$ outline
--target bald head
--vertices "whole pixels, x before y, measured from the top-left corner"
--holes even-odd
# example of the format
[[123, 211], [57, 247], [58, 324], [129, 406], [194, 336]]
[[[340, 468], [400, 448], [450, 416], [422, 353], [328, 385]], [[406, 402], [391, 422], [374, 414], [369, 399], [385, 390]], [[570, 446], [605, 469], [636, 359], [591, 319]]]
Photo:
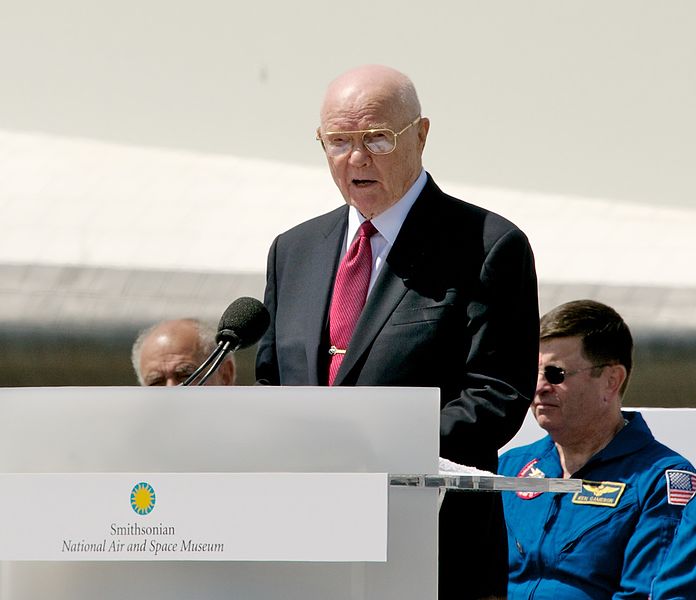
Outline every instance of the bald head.
[[[174, 386], [184, 381], [205, 359], [216, 346], [214, 329], [194, 319], [167, 320], [156, 324], [140, 333], [134, 344], [132, 352], [132, 362], [140, 385], [151, 386]], [[233, 385], [235, 373], [233, 361], [231, 355], [223, 363], [218, 370], [208, 381], [208, 385]]]
[[[382, 213], [401, 199], [422, 172], [422, 156], [429, 127], [429, 120], [420, 116], [420, 104], [414, 85], [406, 75], [392, 68], [379, 65], [366, 65], [348, 71], [329, 83], [321, 108], [319, 132], [332, 176], [345, 201], [359, 210], [364, 217], [370, 219]], [[387, 152], [370, 150], [365, 144], [364, 131], [375, 129], [389, 130], [383, 137], [391, 147]]]
[[323, 102], [320, 116], [323, 124], [326, 111], [336, 103], [366, 105], [389, 105], [394, 112], [415, 116], [420, 114], [421, 109], [416, 90], [411, 80], [404, 74], [390, 67], [379, 65], [365, 65], [347, 71], [335, 79], [329, 84]]

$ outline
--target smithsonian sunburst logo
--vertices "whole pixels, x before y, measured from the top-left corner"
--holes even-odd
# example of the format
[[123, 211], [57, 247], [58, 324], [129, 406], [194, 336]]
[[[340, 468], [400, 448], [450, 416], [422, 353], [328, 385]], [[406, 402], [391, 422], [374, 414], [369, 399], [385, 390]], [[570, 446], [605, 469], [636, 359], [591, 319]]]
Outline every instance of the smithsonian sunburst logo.
[[139, 515], [148, 515], [153, 509], [156, 502], [156, 495], [152, 486], [146, 482], [138, 482], [133, 488], [130, 495], [131, 508]]

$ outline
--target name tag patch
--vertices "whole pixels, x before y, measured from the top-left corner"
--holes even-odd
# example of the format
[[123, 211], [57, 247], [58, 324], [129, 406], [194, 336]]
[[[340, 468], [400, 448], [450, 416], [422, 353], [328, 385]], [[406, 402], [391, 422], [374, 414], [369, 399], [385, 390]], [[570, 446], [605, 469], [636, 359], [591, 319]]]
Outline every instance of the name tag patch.
[[582, 491], [575, 493], [572, 500], [572, 504], [587, 505], [593, 505], [613, 508], [617, 506], [626, 486], [626, 483], [616, 482], [596, 482], [583, 480], [582, 485]]

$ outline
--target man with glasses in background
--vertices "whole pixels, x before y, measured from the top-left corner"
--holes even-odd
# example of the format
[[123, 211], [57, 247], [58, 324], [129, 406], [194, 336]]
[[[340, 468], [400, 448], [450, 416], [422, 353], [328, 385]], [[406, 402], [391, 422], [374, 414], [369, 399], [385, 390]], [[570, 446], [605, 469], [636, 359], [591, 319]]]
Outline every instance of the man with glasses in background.
[[665, 557], [684, 506], [695, 493], [693, 466], [683, 457], [656, 441], [640, 413], [620, 410], [632, 367], [632, 336], [624, 320], [611, 307], [588, 299], [564, 303], [541, 317], [538, 384], [531, 409], [539, 425], [549, 434], [533, 444], [507, 451], [500, 459], [500, 473], [509, 476], [528, 477], [581, 478], [583, 491], [572, 494], [517, 492], [503, 493], [510, 564], [508, 599], [534, 598], [582, 599], [619, 598], [648, 598], [653, 581]]
[[[423, 115], [413, 83], [403, 74], [389, 67], [371, 65], [350, 70], [329, 84], [321, 109], [317, 138], [326, 156], [330, 172], [347, 205], [302, 224], [275, 238], [269, 254], [265, 300], [272, 322], [258, 349], [257, 380], [274, 385], [410, 386], [438, 387], [441, 395], [440, 453], [453, 462], [496, 471], [498, 450], [518, 431], [533, 393], [538, 342], [538, 306], [533, 255], [525, 235], [505, 218], [444, 194], [422, 167], [422, 156], [431, 122]], [[489, 598], [505, 595], [507, 571], [506, 541], [500, 496], [494, 494], [447, 493], [440, 512], [439, 598]]]

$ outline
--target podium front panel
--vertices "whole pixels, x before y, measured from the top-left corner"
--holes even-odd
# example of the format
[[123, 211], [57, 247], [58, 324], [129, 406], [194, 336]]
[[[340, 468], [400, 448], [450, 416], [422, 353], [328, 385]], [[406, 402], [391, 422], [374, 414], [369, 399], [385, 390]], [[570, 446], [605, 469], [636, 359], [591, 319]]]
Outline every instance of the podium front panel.
[[[29, 388], [0, 390], [0, 472], [11, 473], [319, 473], [436, 473], [438, 468], [439, 422], [438, 390], [389, 388], [210, 388], [155, 389], [137, 388]], [[387, 562], [48, 562], [0, 562], [0, 600], [25, 600], [49, 597], [53, 600], [114, 600], [135, 594], [157, 599], [324, 600], [376, 600], [435, 599], [437, 584], [437, 489], [389, 488]]]

